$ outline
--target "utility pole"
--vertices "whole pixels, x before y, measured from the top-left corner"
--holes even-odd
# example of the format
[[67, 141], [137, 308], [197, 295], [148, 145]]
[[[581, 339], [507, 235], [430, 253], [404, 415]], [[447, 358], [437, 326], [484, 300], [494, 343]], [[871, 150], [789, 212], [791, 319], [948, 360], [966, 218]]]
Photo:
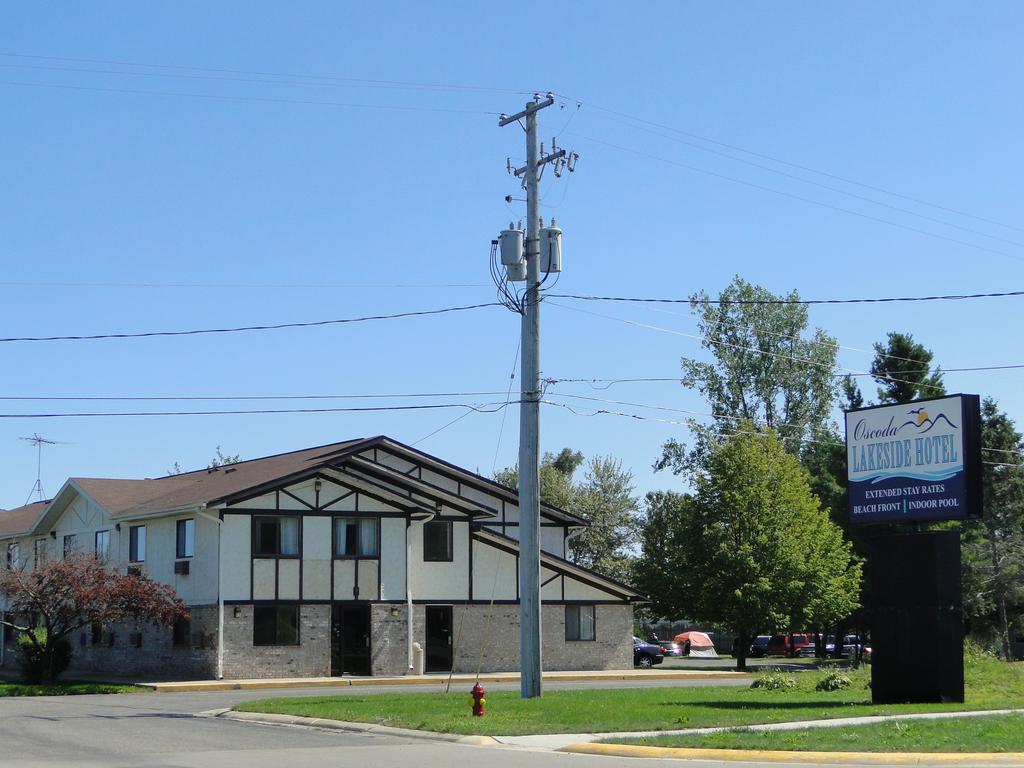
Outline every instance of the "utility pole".
[[519, 465], [519, 542], [520, 656], [521, 698], [541, 697], [542, 691], [540, 569], [539, 452], [540, 358], [540, 236], [539, 171], [549, 162], [561, 163], [566, 151], [552, 147], [552, 153], [542, 157], [538, 147], [537, 112], [554, 104], [554, 97], [550, 93], [544, 101], [537, 97], [520, 112], [511, 116], [502, 116], [499, 121], [501, 128], [516, 121], [523, 125], [526, 135], [526, 165], [514, 171], [516, 177], [525, 174], [527, 221], [525, 244], [526, 288], [522, 303], [521, 340], [521, 399]]

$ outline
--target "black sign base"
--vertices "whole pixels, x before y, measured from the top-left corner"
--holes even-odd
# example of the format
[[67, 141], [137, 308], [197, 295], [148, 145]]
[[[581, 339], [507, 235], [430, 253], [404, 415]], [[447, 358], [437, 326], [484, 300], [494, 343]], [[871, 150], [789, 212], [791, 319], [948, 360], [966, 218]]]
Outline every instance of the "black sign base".
[[942, 531], [881, 537], [874, 540], [869, 561], [871, 595], [872, 699], [875, 703], [964, 702], [962, 610], [959, 531]]

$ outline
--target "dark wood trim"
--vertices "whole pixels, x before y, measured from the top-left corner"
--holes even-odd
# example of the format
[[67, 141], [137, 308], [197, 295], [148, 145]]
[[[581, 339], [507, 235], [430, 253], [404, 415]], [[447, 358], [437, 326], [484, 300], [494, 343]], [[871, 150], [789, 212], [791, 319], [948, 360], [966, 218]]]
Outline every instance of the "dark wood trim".
[[357, 491], [347, 486], [343, 485], [332, 479], [329, 481], [333, 484], [340, 485], [348, 491], [324, 505], [318, 506], [318, 510], [322, 512], [329, 511], [331, 507], [340, 502], [357, 493]]
[[[475, 516], [485, 515], [497, 516], [498, 509], [487, 504], [461, 496], [457, 493], [419, 478], [412, 478], [384, 464], [376, 464], [354, 456], [348, 465], [351, 470], [362, 472], [375, 476], [384, 481], [393, 481], [400, 484], [403, 479], [412, 481], [421, 486], [425, 486], [426, 490], [410, 485], [410, 489], [435, 501]], [[468, 509], [457, 502], [452, 503], [451, 498], [473, 505], [477, 509]]]
[[[540, 587], [542, 588], [556, 579], [564, 575], [556, 571], [550, 578], [545, 581], [541, 582]], [[564, 588], [562, 597], [564, 598]]]
[[[273, 605], [328, 605], [335, 604], [366, 605], [373, 605], [377, 604], [402, 606], [406, 605], [406, 600], [331, 600], [327, 599], [279, 600], [265, 600], [225, 599], [223, 603], [227, 606], [244, 605], [262, 606]], [[469, 605], [488, 606], [492, 604], [497, 605], [517, 605], [519, 600], [499, 599], [492, 600], [484, 599], [467, 600], [463, 599], [413, 599], [413, 605]], [[542, 605], [602, 605], [623, 606], [631, 604], [621, 600], [562, 600], [558, 601], [544, 600]]]
[[303, 505], [306, 509], [311, 510], [315, 510], [317, 507], [314, 505], [310, 505], [310, 504], [286, 489], [282, 488], [280, 492], [293, 499]]

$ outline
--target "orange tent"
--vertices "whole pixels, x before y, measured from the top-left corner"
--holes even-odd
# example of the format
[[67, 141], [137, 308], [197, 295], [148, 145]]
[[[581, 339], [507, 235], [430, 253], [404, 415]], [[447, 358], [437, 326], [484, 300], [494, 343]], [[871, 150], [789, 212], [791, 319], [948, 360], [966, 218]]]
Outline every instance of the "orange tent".
[[707, 634], [695, 631], [681, 633], [674, 638], [674, 641], [684, 648], [684, 654], [693, 657], [718, 658], [717, 654], [712, 641]]

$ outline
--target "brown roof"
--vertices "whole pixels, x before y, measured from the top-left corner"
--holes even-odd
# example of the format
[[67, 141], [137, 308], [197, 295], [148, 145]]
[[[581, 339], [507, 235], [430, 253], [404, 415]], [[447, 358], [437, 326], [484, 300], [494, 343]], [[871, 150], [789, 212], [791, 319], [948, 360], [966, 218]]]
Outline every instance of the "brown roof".
[[0, 535], [14, 535], [26, 533], [31, 530], [46, 508], [49, 502], [44, 500], [14, 509], [0, 511]]
[[324, 462], [368, 441], [358, 439], [240, 462], [214, 469], [206, 469], [154, 479], [137, 480], [92, 478], [70, 478], [75, 483], [114, 517], [205, 504], [264, 483], [270, 480], [301, 473], [315, 468]]

